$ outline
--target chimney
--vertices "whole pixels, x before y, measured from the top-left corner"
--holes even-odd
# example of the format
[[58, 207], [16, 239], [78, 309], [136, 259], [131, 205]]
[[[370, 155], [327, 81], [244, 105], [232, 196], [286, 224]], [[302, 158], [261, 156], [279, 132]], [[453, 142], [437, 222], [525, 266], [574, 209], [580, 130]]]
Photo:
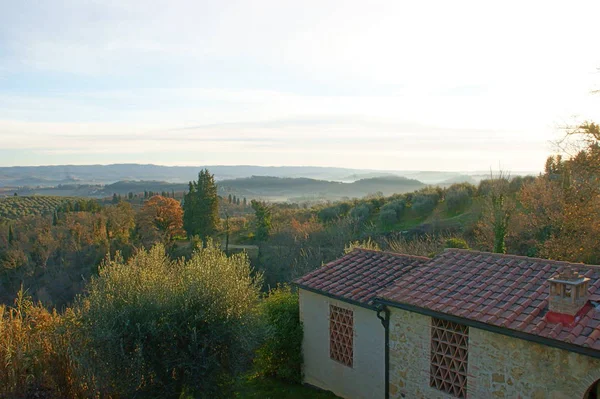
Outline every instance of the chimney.
[[550, 312], [567, 316], [572, 316], [568, 319], [573, 319], [582, 308], [587, 304], [589, 295], [588, 292], [588, 287], [590, 279], [585, 277], [572, 269], [567, 265], [562, 271], [548, 280], [550, 284], [549, 307]]

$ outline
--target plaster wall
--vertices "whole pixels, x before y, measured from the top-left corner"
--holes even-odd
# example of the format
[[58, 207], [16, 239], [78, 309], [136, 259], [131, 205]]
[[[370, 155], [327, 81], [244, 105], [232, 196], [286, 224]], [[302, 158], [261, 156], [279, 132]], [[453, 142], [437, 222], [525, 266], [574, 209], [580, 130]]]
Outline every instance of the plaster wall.
[[[304, 333], [303, 344], [304, 366], [304, 382], [323, 389], [331, 391], [342, 398], [355, 399], [377, 399], [384, 398], [385, 369], [384, 334], [384, 329], [374, 310], [352, 305], [346, 302], [301, 289], [299, 291], [300, 317], [303, 323]], [[354, 318], [353, 367], [351, 368], [331, 359], [329, 353], [329, 304], [352, 310]]]

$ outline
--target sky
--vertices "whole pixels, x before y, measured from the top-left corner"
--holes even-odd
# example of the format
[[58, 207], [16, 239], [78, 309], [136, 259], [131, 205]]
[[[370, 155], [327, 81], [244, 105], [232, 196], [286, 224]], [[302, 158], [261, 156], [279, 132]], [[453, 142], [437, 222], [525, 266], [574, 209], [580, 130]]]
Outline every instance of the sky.
[[564, 134], [564, 128], [586, 120], [600, 121], [600, 95], [591, 92], [600, 89], [600, 33], [597, 22], [600, 9], [599, 1], [454, 1], [254, 0], [250, 1], [102, 0], [0, 0], [0, 166], [63, 164], [150, 163], [168, 165], [310, 165], [390, 170], [517, 171], [541, 171], [546, 157], [557, 150], [553, 142]]

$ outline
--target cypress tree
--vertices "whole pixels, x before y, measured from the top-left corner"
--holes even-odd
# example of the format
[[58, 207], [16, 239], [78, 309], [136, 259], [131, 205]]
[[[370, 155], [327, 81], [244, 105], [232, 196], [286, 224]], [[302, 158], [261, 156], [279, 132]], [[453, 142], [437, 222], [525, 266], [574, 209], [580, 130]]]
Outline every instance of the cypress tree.
[[251, 202], [251, 207], [255, 210], [256, 224], [256, 231], [255, 236], [258, 241], [266, 241], [270, 235], [272, 214], [271, 209], [266, 203], [253, 200]]
[[217, 194], [217, 189], [214, 178], [206, 168], [198, 174], [198, 182], [189, 182], [189, 191], [184, 197], [184, 228], [189, 236], [198, 235], [205, 242], [207, 238], [213, 236], [216, 232], [219, 220], [218, 213], [218, 204], [219, 198]]
[[228, 203], [231, 204], [232, 202], [232, 196], [230, 193], [228, 196]]
[[56, 209], [53, 214], [53, 226], [57, 226], [58, 224], [58, 215]]
[[197, 198], [196, 189], [198, 183], [190, 181], [187, 194], [184, 194], [184, 197], [182, 206], [184, 211], [183, 218], [183, 227], [187, 234], [190, 238], [197, 233], [196, 216], [197, 204], [196, 206]]
[[12, 229], [12, 225], [9, 225], [8, 236], [8, 241], [9, 245], [13, 244], [14, 240], [14, 234]]

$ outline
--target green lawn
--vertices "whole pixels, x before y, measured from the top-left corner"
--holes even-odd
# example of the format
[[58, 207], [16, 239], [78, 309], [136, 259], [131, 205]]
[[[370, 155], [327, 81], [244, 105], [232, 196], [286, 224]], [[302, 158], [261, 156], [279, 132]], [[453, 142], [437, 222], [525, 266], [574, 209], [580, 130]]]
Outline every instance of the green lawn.
[[253, 399], [334, 399], [338, 397], [329, 392], [320, 391], [312, 388], [297, 384], [288, 384], [278, 380], [262, 378], [253, 376], [245, 376], [240, 382], [235, 394], [234, 398], [244, 399], [248, 398]]

